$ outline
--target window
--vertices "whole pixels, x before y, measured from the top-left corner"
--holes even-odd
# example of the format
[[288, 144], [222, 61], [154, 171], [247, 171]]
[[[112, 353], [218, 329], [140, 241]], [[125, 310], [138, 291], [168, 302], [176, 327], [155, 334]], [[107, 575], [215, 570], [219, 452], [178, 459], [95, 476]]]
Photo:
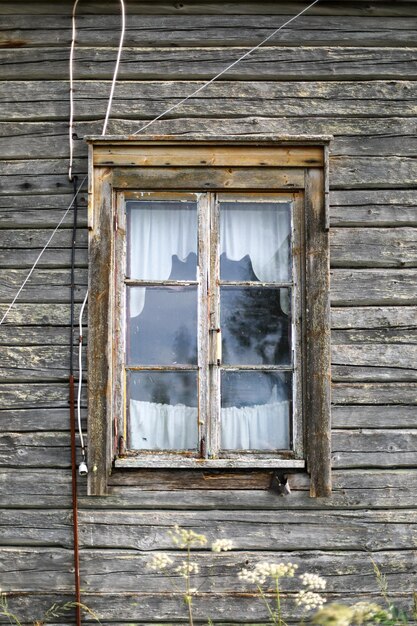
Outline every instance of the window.
[[91, 188], [89, 218], [89, 359], [88, 410], [90, 475], [89, 494], [105, 494], [109, 472], [141, 467], [210, 468], [305, 468], [311, 473], [312, 495], [325, 495], [329, 490], [329, 345], [328, 240], [325, 198], [327, 139], [302, 142], [259, 141], [228, 144], [223, 140], [204, 141], [94, 138], [90, 139]]

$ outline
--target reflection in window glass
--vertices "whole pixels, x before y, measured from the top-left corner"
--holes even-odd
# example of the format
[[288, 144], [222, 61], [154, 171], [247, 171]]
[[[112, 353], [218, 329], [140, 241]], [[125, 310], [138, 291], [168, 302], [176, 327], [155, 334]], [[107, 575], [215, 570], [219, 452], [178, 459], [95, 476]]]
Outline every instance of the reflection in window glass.
[[129, 414], [130, 412], [128, 439], [128, 445], [131, 450], [196, 450], [198, 439], [197, 373], [193, 371], [182, 372], [178, 371], [174, 372], [146, 371], [135, 372], [129, 371], [127, 381]]
[[223, 371], [221, 377], [221, 446], [223, 450], [288, 450], [290, 446], [290, 405], [292, 397], [291, 385], [292, 375], [288, 372], [242, 371]]
[[[127, 202], [128, 240], [128, 263], [127, 274], [129, 278], [140, 280], [196, 279], [197, 249], [197, 210], [195, 202], [166, 201], [131, 201]], [[175, 270], [176, 265], [182, 275], [177, 277]], [[178, 261], [186, 265], [178, 266]]]
[[232, 287], [222, 287], [220, 304], [223, 341], [223, 363], [237, 365], [280, 364], [291, 364], [290, 323], [288, 312], [283, 310], [283, 302], [287, 306], [290, 300], [289, 295], [290, 290], [286, 288], [264, 288], [250, 287], [246, 288]]
[[[197, 364], [197, 287], [133, 287], [128, 289], [128, 330], [127, 347], [128, 365], [154, 365]], [[137, 315], [132, 315], [140, 308], [141, 312]], [[140, 300], [144, 301], [142, 307], [138, 306]]]
[[291, 272], [290, 256], [291, 220], [291, 207], [290, 203], [264, 202], [239, 202], [221, 202], [220, 207], [220, 280], [236, 280], [236, 268], [230, 265], [230, 261], [238, 262], [240, 276], [237, 280], [258, 280], [262, 282], [280, 282], [290, 280]]

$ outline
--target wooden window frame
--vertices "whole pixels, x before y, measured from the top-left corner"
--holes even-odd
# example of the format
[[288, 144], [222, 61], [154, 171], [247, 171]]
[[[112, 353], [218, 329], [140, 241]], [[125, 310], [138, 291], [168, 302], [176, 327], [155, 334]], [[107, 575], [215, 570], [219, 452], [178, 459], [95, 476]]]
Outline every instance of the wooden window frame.
[[[89, 141], [89, 262], [88, 423], [89, 495], [106, 494], [108, 478], [112, 471], [141, 467], [203, 468], [307, 468], [311, 478], [311, 496], [324, 496], [330, 494], [330, 336], [328, 206], [328, 137], [231, 139], [227, 138], [91, 137]], [[301, 268], [299, 293], [301, 299], [299, 336], [302, 355], [299, 366], [302, 370], [299, 387], [302, 400], [302, 436], [296, 453], [251, 455], [240, 456], [232, 453], [225, 458], [197, 458], [167, 454], [143, 455], [124, 455], [121, 427], [123, 413], [123, 336], [121, 320], [124, 309], [124, 292], [120, 287], [124, 263], [125, 227], [123, 220], [124, 201], [141, 191], [155, 193], [202, 192], [236, 194], [279, 194], [279, 198], [292, 198], [300, 219], [301, 243], [293, 251]]]

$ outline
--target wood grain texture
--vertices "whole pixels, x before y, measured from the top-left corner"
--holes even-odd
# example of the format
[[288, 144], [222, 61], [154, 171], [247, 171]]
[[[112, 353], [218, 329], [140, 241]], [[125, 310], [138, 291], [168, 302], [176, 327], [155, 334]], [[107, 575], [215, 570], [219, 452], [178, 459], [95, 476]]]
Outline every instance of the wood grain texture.
[[[251, 15], [229, 15], [226, 24], [223, 15], [188, 15], [185, 27], [183, 15], [137, 15], [129, 12], [128, 26], [124, 41], [126, 46], [166, 47], [172, 45], [181, 46], [225, 46], [250, 45], [265, 38], [274, 27], [273, 22], [278, 25], [287, 19], [284, 15], [257, 15], [256, 23]], [[326, 17], [326, 29], [323, 28], [323, 17], [310, 14], [300, 17], [291, 29], [281, 31], [279, 45], [328, 45], [334, 42], [340, 45], [356, 46], [361, 45], [382, 47], [408, 45], [417, 34], [417, 25], [414, 19], [399, 17], [394, 18], [347, 16]], [[10, 15], [7, 20], [7, 28], [0, 37], [0, 47], [17, 47], [70, 46], [67, 15], [46, 15], [32, 16], [30, 25], [25, 15]], [[80, 12], [78, 18], [79, 44], [85, 46], [117, 46], [120, 17], [116, 15], [86, 15]]]
[[[131, 624], [133, 619], [136, 626], [147, 626], [155, 618], [165, 626], [173, 623], [185, 626], [187, 617], [184, 607], [182, 595], [165, 592], [149, 594], [139, 594], [134, 592], [116, 593], [86, 593], [82, 594], [85, 602], [96, 614], [105, 626], [115, 623], [120, 624]], [[200, 593], [194, 603], [194, 617], [197, 623], [205, 623], [208, 613], [219, 626], [241, 623], [264, 625], [268, 619], [267, 610], [250, 589], [243, 593], [224, 592], [216, 594]], [[74, 596], [67, 594], [40, 592], [33, 594], [12, 594], [14, 611], [30, 624], [31, 616], [36, 615], [42, 616], [54, 602], [71, 602]], [[302, 619], [302, 612], [291, 597], [285, 596], [287, 609], [293, 619], [291, 623], [296, 624]], [[380, 602], [380, 595], [358, 591], [348, 597], [351, 602], [365, 601]], [[409, 595], [403, 592], [394, 592], [391, 596], [397, 607], [407, 609], [409, 604]], [[342, 602], [346, 594], [329, 594], [329, 601]], [[234, 622], [239, 613], [250, 618], [250, 622]]]
[[[192, 97], [181, 110], [181, 117], [213, 118], [207, 127], [210, 133], [210, 124], [217, 126], [223, 134], [231, 124], [232, 131], [235, 118], [253, 116], [255, 121], [243, 119], [241, 123], [252, 134], [260, 127], [258, 132], [283, 132], [270, 127], [275, 118], [296, 118], [279, 122], [289, 127], [297, 125], [297, 118], [315, 118], [302, 120], [304, 132], [317, 133], [320, 126], [325, 126], [334, 135], [384, 135], [396, 142], [396, 136], [413, 135], [410, 123], [417, 114], [416, 82], [398, 74], [392, 80], [376, 78], [370, 83], [357, 80], [342, 80], [334, 75], [328, 80], [287, 80], [260, 80], [260, 75], [238, 81], [229, 79], [227, 75], [224, 81], [215, 82], [206, 88], [204, 97]], [[182, 75], [175, 80], [158, 80], [155, 75], [146, 80], [125, 80], [120, 76], [115, 94], [116, 119], [110, 119], [109, 133], [114, 134], [134, 132], [139, 127], [141, 120], [151, 119], [201, 86], [202, 82], [185, 80]], [[0, 121], [40, 122], [50, 120], [65, 122], [68, 114], [68, 79], [66, 74], [59, 80], [48, 76], [21, 80], [12, 75], [4, 84], [0, 98]], [[101, 130], [109, 92], [107, 81], [98, 80], [94, 75], [88, 80], [82, 80], [78, 75], [75, 83], [76, 133], [78, 138]], [[16, 150], [22, 147], [20, 127], [3, 125], [0, 136], [12, 135], [16, 140]], [[169, 122], [162, 120], [158, 122], [159, 131], [168, 125], [180, 134], [184, 133], [184, 123], [173, 120]], [[49, 132], [52, 145], [64, 134], [57, 125]], [[33, 127], [33, 136], [41, 142], [43, 126]], [[368, 130], [362, 118], [369, 120]], [[360, 150], [370, 150], [364, 144]], [[228, 120], [227, 125], [221, 118]], [[33, 52], [27, 49], [27, 55]]]
[[[118, 550], [122, 544], [125, 550], [174, 550], [175, 546], [167, 531], [177, 523], [183, 527], [205, 534], [210, 542], [219, 536], [232, 537], [236, 550], [280, 551], [299, 550], [362, 550], [377, 551], [386, 549], [409, 550], [416, 542], [416, 511], [408, 509], [396, 511], [305, 511], [299, 510], [295, 516], [291, 511], [281, 511], [279, 515], [272, 511], [205, 511], [203, 520], [200, 511], [156, 511], [80, 511], [80, 547]], [[21, 545], [71, 547], [71, 512], [59, 510], [20, 510], [17, 518], [14, 510], [5, 510], [0, 521], [1, 526], [5, 532], [5, 545], [16, 546]]]
[[[254, 15], [293, 15], [305, 8], [302, 2], [283, 1], [278, 4], [262, 0], [254, 5], [251, 0], [245, 0], [226, 2], [221, 4], [201, 2], [201, 0], [188, 0], [182, 3], [173, 3], [160, 0], [154, 2], [149, 1], [133, 4], [129, 9], [129, 13], [141, 15], [178, 15], [182, 16], [197, 15]], [[375, 0], [370, 4], [360, 0], [351, 0], [343, 5], [327, 4], [321, 4], [313, 8], [310, 15], [338, 16], [342, 15], [363, 17], [368, 16], [388, 16], [392, 17], [417, 16], [417, 11], [411, 0], [398, 0], [395, 5], [385, 0]], [[58, 5], [54, 3], [52, 8], [49, 0], [40, 0], [35, 5], [31, 5], [29, 15], [67, 15], [72, 5], [65, 0]], [[85, 1], [81, 14], [100, 15], [112, 15], [116, 13], [115, 8], [103, 0]], [[6, 0], [1, 6], [1, 14], [8, 15], [28, 15], [27, 0]]]
[[[152, 557], [152, 553], [143, 553], [127, 550], [122, 554], [116, 550], [102, 551], [93, 549], [81, 552], [82, 585], [85, 592], [101, 592], [124, 591], [148, 593], [166, 590], [178, 577], [171, 571], [166, 579], [160, 574], [146, 572], [146, 565]], [[52, 591], [71, 592], [70, 552], [61, 548], [50, 549], [49, 558], [47, 548], [35, 547], [30, 550], [23, 548], [4, 548], [3, 555], [7, 563], [5, 569], [10, 587], [28, 591], [42, 592], [46, 587]], [[372, 573], [369, 556], [360, 552], [335, 552], [334, 556], [316, 550], [309, 554], [296, 551], [290, 556], [303, 572], [313, 570], [328, 580], [327, 593], [342, 593], [360, 587], [362, 592], [376, 593], [376, 583]], [[255, 556], [248, 552], [239, 552], [217, 556], [199, 552], [194, 557], [200, 568], [198, 583], [205, 592], [242, 591], [242, 584], [236, 576], [248, 560], [252, 566], [263, 560], [276, 562], [288, 560], [288, 553], [280, 551], [262, 552]], [[386, 574], [390, 587], [411, 587], [414, 570], [412, 551], [400, 551], [394, 555], [386, 550], [375, 555], [376, 561]], [[297, 580], [288, 578], [282, 580], [283, 592], [296, 591]], [[170, 552], [171, 558], [178, 559], [179, 554]], [[39, 574], [34, 581], [33, 574], [35, 569]], [[51, 563], [56, 574], [52, 576]], [[124, 571], [123, 579], [118, 575]]]
[[[291, 47], [265, 46], [228, 71], [228, 77], [234, 79], [297, 80], [300, 75], [308, 75], [311, 79], [332, 80], [336, 77], [352, 80], [369, 76], [369, 65], [372, 64], [372, 76], [376, 79], [396, 79], [400, 78], [415, 80], [417, 76], [416, 50], [412, 48], [386, 48], [383, 62], [379, 50], [371, 47]], [[198, 57], [194, 48], [129, 48], [125, 47], [120, 66], [120, 80], [179, 80], [185, 77], [190, 80], [208, 80], [249, 50], [238, 47], [231, 49], [198, 47]], [[27, 49], [0, 50], [0, 69], [3, 80], [44, 80], [43, 64], [48, 63], [48, 78], [52, 80], [67, 79], [68, 57], [66, 48], [50, 47], [46, 50], [42, 48]], [[112, 64], [117, 56], [117, 48], [89, 47], [78, 47], [75, 57], [78, 79], [112, 80]]]

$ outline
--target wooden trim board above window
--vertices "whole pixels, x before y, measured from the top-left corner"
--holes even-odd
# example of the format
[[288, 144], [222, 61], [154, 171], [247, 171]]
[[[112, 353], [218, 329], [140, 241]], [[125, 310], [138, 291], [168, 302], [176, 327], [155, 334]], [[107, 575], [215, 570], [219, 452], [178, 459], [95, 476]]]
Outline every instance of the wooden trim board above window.
[[89, 495], [105, 495], [110, 474], [133, 468], [287, 468], [308, 468], [313, 497], [330, 493], [330, 355], [327, 178], [328, 137], [230, 139], [218, 138], [89, 137], [89, 274], [88, 421]]

